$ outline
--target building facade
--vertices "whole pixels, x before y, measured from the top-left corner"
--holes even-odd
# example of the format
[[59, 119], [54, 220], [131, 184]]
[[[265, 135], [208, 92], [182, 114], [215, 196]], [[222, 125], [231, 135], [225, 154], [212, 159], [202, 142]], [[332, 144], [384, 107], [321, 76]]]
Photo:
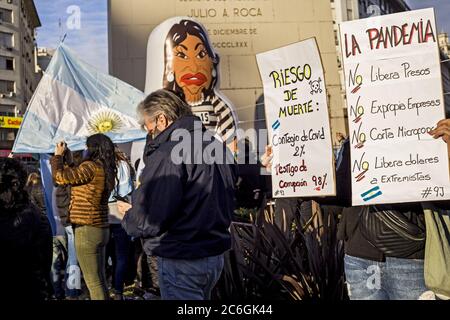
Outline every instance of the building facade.
[[[145, 84], [147, 39], [153, 28], [166, 19], [175, 16], [189, 16], [201, 21], [207, 28], [215, 48], [221, 57], [221, 90], [233, 103], [238, 113], [240, 126], [244, 129], [265, 127], [262, 94], [263, 90], [256, 63], [255, 54], [286, 45], [311, 37], [316, 37], [324, 66], [333, 143], [338, 132], [348, 134], [347, 114], [344, 77], [342, 66], [339, 33], [339, 24], [346, 21], [411, 10], [404, 0], [266, 0], [240, 1], [184, 0], [167, 0], [163, 2], [140, 0], [108, 0], [109, 30], [109, 73], [142, 90]], [[443, 66], [444, 91], [448, 92], [446, 85], [449, 72], [448, 63]], [[220, 14], [224, 10], [231, 14], [226, 17]], [[450, 99], [446, 99], [446, 106], [450, 106]]]
[[262, 52], [288, 45], [312, 37], [316, 37], [323, 62], [333, 138], [336, 132], [345, 131], [344, 105], [341, 95], [341, 88], [337, 63], [335, 39], [333, 33], [333, 19], [329, 0], [263, 0], [241, 1], [173, 0], [158, 1], [136, 0], [108, 0], [109, 28], [109, 68], [110, 74], [119, 78], [142, 90], [144, 89], [146, 70], [146, 54], [148, 38], [153, 28], [168, 18], [176, 16], [190, 16], [202, 22], [208, 30], [212, 43], [221, 58], [221, 91], [230, 99], [237, 111], [240, 121], [239, 126], [244, 129], [261, 128], [265, 125], [262, 94], [263, 90], [255, 55]]
[[404, 0], [355, 0], [358, 4], [358, 14], [359, 12], [358, 18], [360, 19], [378, 15], [383, 15], [395, 13], [402, 12], [410, 10], [410, 8]]
[[37, 62], [38, 68], [40, 72], [44, 72], [47, 68], [50, 63], [53, 56], [55, 52], [55, 49], [43, 48], [38, 48], [37, 58]]
[[0, 150], [11, 150], [17, 131], [21, 121], [21, 117], [25, 111], [27, 106], [40, 79], [39, 72], [37, 65], [37, 55], [35, 35], [35, 28], [42, 26], [33, 0], [0, 0]]
[[444, 93], [445, 100], [446, 116], [448, 118], [450, 118], [450, 45], [448, 35], [447, 33], [440, 33], [438, 36], [438, 40], [439, 46], [441, 53], [441, 69]]
[[438, 36], [438, 41], [440, 49], [445, 56], [448, 57], [449, 57], [450, 49], [450, 45], [447, 33], [440, 33]]

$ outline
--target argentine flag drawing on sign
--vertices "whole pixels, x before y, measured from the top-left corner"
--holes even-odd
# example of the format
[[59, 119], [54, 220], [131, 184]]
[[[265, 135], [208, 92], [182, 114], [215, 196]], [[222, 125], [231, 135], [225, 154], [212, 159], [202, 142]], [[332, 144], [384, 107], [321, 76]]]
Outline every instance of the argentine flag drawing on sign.
[[86, 138], [92, 134], [103, 133], [110, 137], [114, 143], [124, 143], [144, 139], [146, 135], [137, 122], [136, 107], [144, 98], [144, 93], [118, 79], [100, 72], [93, 67], [78, 59], [65, 45], [61, 44], [52, 59], [29, 104], [13, 148], [13, 153], [53, 153], [57, 143], [64, 140], [72, 151], [84, 149]]

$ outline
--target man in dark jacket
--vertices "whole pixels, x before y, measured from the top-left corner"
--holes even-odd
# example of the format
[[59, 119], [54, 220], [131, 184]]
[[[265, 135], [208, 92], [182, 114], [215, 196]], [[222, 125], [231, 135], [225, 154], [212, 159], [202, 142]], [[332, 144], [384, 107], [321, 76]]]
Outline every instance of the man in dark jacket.
[[201, 123], [200, 119], [192, 115], [190, 109], [180, 98], [170, 91], [160, 90], [151, 94], [139, 105], [138, 110], [143, 119], [143, 124], [153, 139], [148, 139], [144, 154], [145, 168], [141, 176], [141, 184], [132, 196], [132, 207], [123, 203], [119, 204], [119, 210], [125, 211], [130, 207], [121, 223], [129, 235], [144, 238], [144, 248], [147, 254], [158, 256], [158, 268], [161, 293], [163, 299], [171, 299], [202, 300], [210, 298], [211, 292], [218, 279], [223, 268], [223, 253], [231, 247], [229, 228], [234, 207], [235, 166], [233, 157], [225, 145], [212, 137]]

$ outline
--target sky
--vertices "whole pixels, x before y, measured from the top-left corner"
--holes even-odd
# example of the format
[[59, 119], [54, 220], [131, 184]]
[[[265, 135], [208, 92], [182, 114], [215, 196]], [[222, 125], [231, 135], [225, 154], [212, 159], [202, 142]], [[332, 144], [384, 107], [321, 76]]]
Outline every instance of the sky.
[[[60, 42], [61, 37], [67, 33], [64, 43], [77, 52], [82, 59], [104, 72], [108, 73], [108, 51], [107, 0], [34, 0], [43, 26], [37, 29], [37, 42], [39, 47], [56, 48]], [[412, 9], [417, 9], [431, 7], [436, 9], [438, 32], [444, 31], [450, 34], [450, 0], [406, 0]]]
[[34, 0], [35, 2], [42, 26], [37, 29], [37, 41], [38, 47], [44, 47], [53, 49], [57, 47], [60, 42], [62, 35], [67, 34], [64, 43], [77, 53], [84, 60], [104, 72], [108, 74], [108, 41], [107, 8], [107, 0]]
[[450, 13], [450, 0], [406, 0], [411, 9], [419, 9], [432, 7], [435, 8], [436, 21], [438, 30], [439, 33], [443, 31], [448, 33], [450, 36], [450, 21], [449, 17]]

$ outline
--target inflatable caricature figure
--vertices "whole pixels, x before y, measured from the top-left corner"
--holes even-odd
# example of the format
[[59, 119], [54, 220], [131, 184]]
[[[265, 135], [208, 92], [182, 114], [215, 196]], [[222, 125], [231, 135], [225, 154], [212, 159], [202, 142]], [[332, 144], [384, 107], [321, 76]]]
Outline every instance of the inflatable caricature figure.
[[166, 20], [154, 29], [149, 38], [147, 50], [147, 69], [145, 93], [149, 94], [158, 89], [164, 88], [177, 92], [191, 106], [193, 113], [201, 119], [206, 128], [214, 132], [215, 136], [228, 144], [232, 142], [236, 134], [237, 118], [231, 107], [231, 103], [219, 93], [219, 56], [213, 49], [205, 29], [201, 24], [187, 17], [177, 17]]

